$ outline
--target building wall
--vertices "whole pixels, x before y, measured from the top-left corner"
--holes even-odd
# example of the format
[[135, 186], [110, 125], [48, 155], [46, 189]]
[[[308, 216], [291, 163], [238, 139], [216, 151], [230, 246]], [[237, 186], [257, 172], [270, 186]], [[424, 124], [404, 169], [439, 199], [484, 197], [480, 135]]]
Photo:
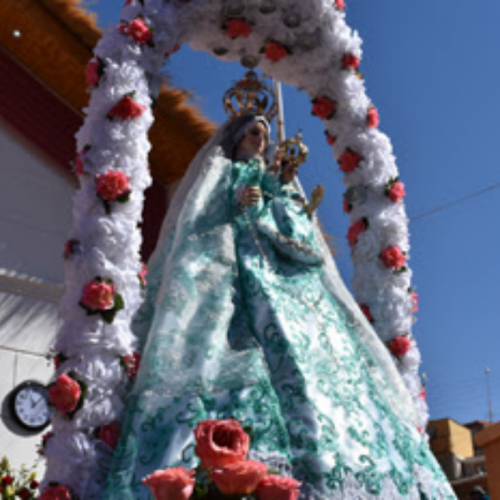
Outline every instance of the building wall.
[[470, 430], [450, 419], [442, 419], [429, 422], [428, 430], [430, 437], [430, 446], [435, 455], [446, 455], [450, 454], [457, 455], [462, 458], [468, 458], [474, 456], [474, 452], [472, 438]]
[[67, 238], [71, 221], [72, 199], [74, 187], [70, 177], [35, 150], [4, 123], [0, 121], [0, 229], [1, 233], [0, 244], [0, 363], [3, 375], [0, 379], [1, 416], [0, 421], [0, 456], [6, 454], [15, 465], [32, 464], [37, 456], [36, 447], [40, 441], [40, 434], [27, 434], [12, 419], [8, 404], [8, 395], [20, 382], [33, 379], [47, 384], [53, 371], [46, 357], [59, 325], [57, 311], [63, 283], [63, 246]]

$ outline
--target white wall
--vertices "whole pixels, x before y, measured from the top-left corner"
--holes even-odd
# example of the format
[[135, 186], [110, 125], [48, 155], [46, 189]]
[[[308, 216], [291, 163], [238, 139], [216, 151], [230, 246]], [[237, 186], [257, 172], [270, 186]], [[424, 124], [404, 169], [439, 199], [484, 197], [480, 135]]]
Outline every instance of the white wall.
[[52, 343], [58, 327], [57, 304], [62, 291], [63, 277], [63, 248], [71, 223], [72, 199], [74, 188], [69, 176], [15, 133], [4, 123], [0, 121], [0, 365], [2, 369], [0, 388], [1, 417], [0, 422], [0, 456], [6, 454], [14, 464], [32, 464], [37, 457], [36, 448], [40, 441], [40, 435], [29, 435], [22, 431], [11, 418], [6, 397], [12, 389], [25, 380], [34, 379], [46, 383], [52, 374], [52, 368], [45, 357]]

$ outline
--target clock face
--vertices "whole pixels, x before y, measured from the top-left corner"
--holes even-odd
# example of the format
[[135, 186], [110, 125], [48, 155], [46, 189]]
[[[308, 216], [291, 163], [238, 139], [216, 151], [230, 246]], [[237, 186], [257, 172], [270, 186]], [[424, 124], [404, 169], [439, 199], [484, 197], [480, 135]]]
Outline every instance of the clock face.
[[19, 424], [30, 430], [40, 430], [47, 426], [50, 422], [50, 412], [48, 404], [48, 400], [47, 389], [43, 385], [36, 382], [25, 382], [14, 390], [12, 403], [12, 409], [15, 417]]

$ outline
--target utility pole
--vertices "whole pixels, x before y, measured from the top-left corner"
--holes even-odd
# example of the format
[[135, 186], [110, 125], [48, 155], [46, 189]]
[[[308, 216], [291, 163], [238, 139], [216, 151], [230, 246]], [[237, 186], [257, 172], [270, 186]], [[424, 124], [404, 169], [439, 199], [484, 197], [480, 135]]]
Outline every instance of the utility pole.
[[277, 127], [277, 139], [278, 143], [282, 142], [286, 136], [285, 130], [284, 111], [281, 82], [277, 80], [273, 80], [273, 88], [278, 106]]
[[490, 375], [490, 369], [487, 367], [485, 370], [487, 385], [487, 389], [488, 407], [489, 419], [490, 423], [493, 423], [492, 402], [491, 396]]

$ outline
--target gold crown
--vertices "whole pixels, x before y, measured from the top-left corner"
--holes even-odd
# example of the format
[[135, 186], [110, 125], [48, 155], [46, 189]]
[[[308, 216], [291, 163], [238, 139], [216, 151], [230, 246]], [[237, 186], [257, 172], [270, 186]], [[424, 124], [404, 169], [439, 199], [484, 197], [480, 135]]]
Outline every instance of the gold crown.
[[299, 166], [306, 161], [308, 154], [308, 148], [302, 140], [302, 133], [298, 132], [297, 134], [289, 139], [282, 141], [279, 145], [278, 150], [281, 155], [282, 160], [286, 160], [295, 163]]
[[265, 116], [269, 122], [278, 114], [278, 105], [275, 98], [274, 92], [269, 87], [259, 80], [258, 75], [251, 70], [246, 73], [244, 78], [239, 81], [224, 94], [223, 101], [224, 110], [231, 119], [247, 114], [260, 115]]

